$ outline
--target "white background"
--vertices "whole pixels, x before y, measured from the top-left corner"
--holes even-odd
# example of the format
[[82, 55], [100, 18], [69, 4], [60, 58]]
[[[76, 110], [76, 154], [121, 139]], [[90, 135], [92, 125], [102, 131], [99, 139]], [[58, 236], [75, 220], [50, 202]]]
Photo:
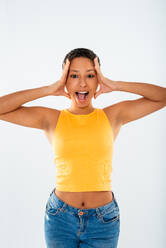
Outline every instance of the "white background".
[[[160, 86], [166, 87], [166, 74], [165, 70], [166, 58], [166, 26], [166, 2], [162, 0], [118, 1], [107, 0], [99, 1], [75, 1], [11, 0], [0, 0], [0, 31], [1, 35], [0, 42], [0, 96], [17, 91], [48, 85], [58, 80], [61, 74], [63, 58], [70, 50], [82, 47], [92, 49], [100, 58], [102, 71], [105, 76], [113, 80], [122, 81], [151, 83]], [[166, 157], [165, 153], [166, 137], [165, 127], [166, 117], [166, 109], [164, 108], [145, 117], [127, 124], [122, 127], [115, 143], [115, 150], [113, 159], [112, 188], [119, 204], [121, 215], [121, 228], [118, 248], [148, 248], [164, 248], [166, 241], [165, 231], [166, 227], [165, 220], [166, 199], [165, 188]], [[46, 247], [44, 237], [44, 217], [45, 205], [50, 193], [56, 184], [55, 166], [53, 162], [53, 154], [51, 146], [42, 130], [24, 127], [0, 120], [0, 194], [1, 198], [0, 215], [0, 224], [1, 248], [13, 248]], [[123, 100], [140, 98], [141, 96], [126, 92], [114, 92], [100, 95], [93, 103], [94, 108], [102, 108]], [[59, 109], [69, 108], [71, 100], [62, 96], [48, 96], [25, 104], [25, 106], [44, 106]]]

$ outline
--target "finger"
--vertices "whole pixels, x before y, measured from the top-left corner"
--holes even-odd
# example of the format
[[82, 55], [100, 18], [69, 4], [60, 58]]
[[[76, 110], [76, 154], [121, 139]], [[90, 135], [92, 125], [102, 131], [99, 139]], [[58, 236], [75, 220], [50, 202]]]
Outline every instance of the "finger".
[[100, 69], [100, 66], [98, 61], [98, 57], [95, 57], [94, 60], [95, 67], [96, 69]]
[[69, 98], [70, 100], [70, 95], [64, 91], [63, 94], [65, 96]]
[[103, 83], [102, 82], [102, 80], [100, 74], [97, 73], [97, 79], [99, 84]]
[[63, 73], [66, 69], [67, 68], [68, 68], [70, 64], [69, 58], [68, 60], [67, 58], [66, 63], [63, 63]]
[[102, 79], [100, 75], [100, 74], [97, 73], [97, 79], [98, 83], [100, 86], [101, 88], [102, 83]]
[[95, 100], [101, 93], [102, 95], [102, 91], [100, 89], [99, 91], [95, 93]]
[[69, 98], [71, 98], [69, 93], [68, 92], [67, 87], [66, 89], [66, 85], [63, 90], [64, 95]]
[[99, 91], [95, 93], [94, 97], [95, 99], [102, 93], [100, 91]]
[[66, 62], [63, 63], [63, 71], [65, 67], [65, 65], [66, 67], [68, 63], [70, 63], [69, 59], [66, 59]]
[[95, 92], [94, 96], [95, 100], [98, 96], [99, 95], [102, 93], [101, 84], [99, 90]]
[[103, 77], [102, 73], [100, 69], [100, 65], [99, 64], [98, 59], [96, 56], [94, 60], [95, 68], [97, 72], [100, 76], [102, 78]]
[[64, 65], [64, 69], [63, 70], [61, 79], [64, 80], [66, 80], [67, 77], [70, 64], [70, 62], [67, 58], [66, 64]]

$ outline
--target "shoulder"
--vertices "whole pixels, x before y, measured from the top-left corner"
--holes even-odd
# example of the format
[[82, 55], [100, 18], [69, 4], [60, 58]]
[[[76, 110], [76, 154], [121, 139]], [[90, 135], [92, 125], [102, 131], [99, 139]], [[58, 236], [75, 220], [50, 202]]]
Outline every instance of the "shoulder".
[[115, 104], [113, 105], [111, 105], [106, 107], [102, 109], [105, 113], [109, 121], [113, 131], [114, 135], [114, 142], [119, 132], [121, 127], [122, 127], [122, 123], [119, 117], [119, 109], [117, 105]]
[[109, 118], [111, 122], [115, 122], [116, 123], [120, 122], [119, 117], [118, 119], [120, 110], [119, 105], [119, 104], [117, 104], [119, 103], [115, 104], [105, 107], [102, 109], [108, 117]]
[[54, 126], [55, 126], [59, 116], [61, 112], [62, 111], [57, 109], [51, 108], [45, 108], [45, 120], [44, 127], [45, 125], [45, 130], [48, 130], [54, 128]]

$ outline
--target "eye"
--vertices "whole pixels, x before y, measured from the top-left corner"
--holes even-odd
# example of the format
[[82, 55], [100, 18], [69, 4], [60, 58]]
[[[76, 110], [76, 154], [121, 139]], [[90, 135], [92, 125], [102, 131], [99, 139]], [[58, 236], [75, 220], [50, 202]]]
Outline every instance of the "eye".
[[94, 77], [94, 75], [92, 74], [87, 75], [90, 76]]
[[[91, 77], [90, 78], [96, 77], [92, 74], [87, 75]], [[73, 74], [71, 74], [70, 77], [74, 76], [78, 76], [79, 75]], [[72, 77], [75, 78], [77, 77]]]
[[71, 74], [70, 77], [74, 76], [78, 76], [75, 74]]

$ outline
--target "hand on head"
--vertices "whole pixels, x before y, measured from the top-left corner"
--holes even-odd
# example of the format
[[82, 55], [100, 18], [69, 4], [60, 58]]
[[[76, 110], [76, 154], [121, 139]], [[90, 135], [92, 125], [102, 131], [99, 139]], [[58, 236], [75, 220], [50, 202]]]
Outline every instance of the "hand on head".
[[51, 91], [51, 95], [60, 96], [65, 96], [69, 98], [70, 100], [70, 95], [66, 92], [65, 91], [65, 87], [68, 73], [70, 65], [70, 62], [67, 58], [66, 63], [63, 64], [63, 68], [62, 75], [60, 79], [60, 80], [57, 81], [49, 86]]
[[113, 86], [113, 82], [115, 82], [103, 76], [102, 71], [101, 73], [100, 66], [98, 60], [98, 59], [96, 56], [94, 59], [95, 68], [97, 75], [97, 79], [100, 86], [100, 88], [94, 95], [95, 100], [99, 95], [103, 93], [107, 93], [112, 91], [114, 90]]

